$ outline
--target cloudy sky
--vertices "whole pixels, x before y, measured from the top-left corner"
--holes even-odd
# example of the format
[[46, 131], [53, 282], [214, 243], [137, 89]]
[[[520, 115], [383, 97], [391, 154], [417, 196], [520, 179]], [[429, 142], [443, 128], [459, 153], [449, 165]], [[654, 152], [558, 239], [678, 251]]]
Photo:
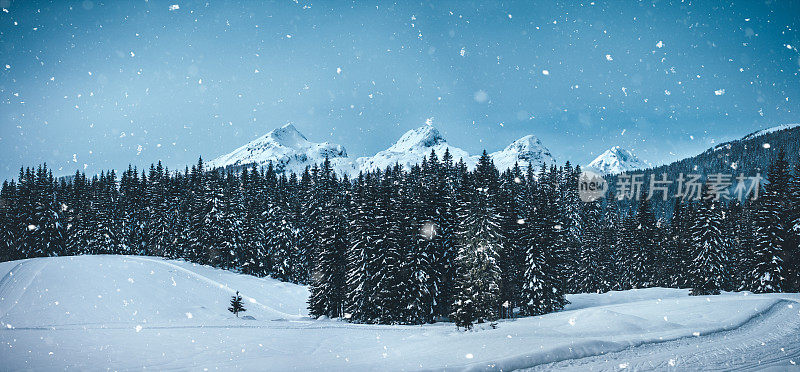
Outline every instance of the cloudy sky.
[[585, 164], [612, 145], [622, 145], [655, 165], [691, 155], [712, 145], [765, 127], [800, 121], [800, 1], [510, 1], [498, 2], [266, 1], [0, 1], [0, 180], [15, 177], [19, 167], [45, 162], [59, 174], [125, 168], [129, 163], [141, 167], [161, 159], [172, 169], [220, 155], [290, 121], [312, 141], [330, 141], [344, 145], [352, 157], [370, 155], [391, 145], [402, 133], [431, 119], [449, 142], [470, 152], [499, 149], [525, 134], [536, 134], [558, 159]]

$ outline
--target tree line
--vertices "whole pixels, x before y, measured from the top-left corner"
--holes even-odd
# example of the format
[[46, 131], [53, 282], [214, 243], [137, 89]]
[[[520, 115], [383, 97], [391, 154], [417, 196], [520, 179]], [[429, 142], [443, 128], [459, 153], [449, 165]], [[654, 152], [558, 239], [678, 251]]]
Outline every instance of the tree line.
[[726, 289], [759, 292], [800, 291], [800, 218], [800, 161], [793, 174], [783, 152], [770, 164], [767, 181], [757, 200], [714, 200], [706, 187], [702, 201], [676, 201], [670, 218], [657, 218], [647, 197], [632, 201], [618, 200], [613, 191], [593, 202], [581, 202], [578, 193], [580, 166], [515, 167], [500, 173], [485, 152], [473, 171], [446, 152], [440, 160], [433, 151], [422, 163], [407, 170], [398, 165], [352, 178], [337, 176], [328, 160], [299, 174], [277, 174], [273, 167], [206, 170], [201, 159], [194, 167], [172, 173], [159, 163], [142, 172], [131, 166], [118, 178], [114, 170], [89, 178], [80, 171], [68, 179], [56, 179], [45, 165], [20, 170], [19, 179], [4, 182], [0, 196], [0, 261], [37, 257], [91, 254], [130, 254], [177, 258], [253, 275], [310, 285], [309, 314], [344, 319], [357, 323], [419, 324], [448, 319], [460, 327], [521, 315], [539, 315], [559, 310], [567, 304], [565, 294], [657, 287], [691, 288], [691, 294], [717, 294]]

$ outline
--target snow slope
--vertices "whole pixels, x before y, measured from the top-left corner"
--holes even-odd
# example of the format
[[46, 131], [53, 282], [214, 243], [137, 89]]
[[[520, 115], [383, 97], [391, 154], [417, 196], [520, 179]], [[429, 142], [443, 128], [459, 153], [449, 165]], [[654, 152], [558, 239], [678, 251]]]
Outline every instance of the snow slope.
[[631, 151], [624, 149], [619, 146], [615, 146], [607, 150], [592, 161], [587, 167], [593, 170], [599, 171], [603, 174], [616, 174], [628, 172], [641, 169], [649, 168], [650, 165], [636, 157]]
[[312, 143], [291, 124], [287, 124], [274, 130], [229, 153], [212, 160], [206, 164], [209, 169], [221, 167], [254, 164], [265, 166], [272, 161], [278, 172], [302, 173], [306, 167], [322, 163], [327, 156], [331, 161], [333, 168], [340, 174], [351, 174], [355, 169], [353, 164], [349, 159], [343, 146], [326, 142], [320, 143]]
[[[184, 262], [133, 256], [81, 256], [23, 260], [0, 264], [0, 356], [3, 370], [107, 369], [124, 370], [134, 369], [311, 370], [507, 370], [539, 366], [583, 370], [582, 366], [615, 369], [625, 363], [640, 368], [669, 365], [671, 358], [677, 369], [696, 369], [700, 366], [752, 366], [753, 360], [740, 360], [722, 350], [745, 350], [749, 346], [771, 365], [787, 367], [798, 349], [797, 337], [800, 333], [800, 306], [797, 295], [756, 295], [735, 293], [704, 297], [689, 297], [687, 291], [662, 288], [569, 296], [571, 303], [565, 311], [542, 316], [500, 321], [495, 329], [484, 325], [471, 332], [456, 331], [451, 323], [415, 326], [356, 325], [334, 320], [312, 320], [304, 316], [307, 290], [301, 286], [246, 276]], [[251, 320], [235, 318], [226, 310], [229, 298], [235, 290], [241, 291]], [[697, 356], [702, 347], [720, 351]]]

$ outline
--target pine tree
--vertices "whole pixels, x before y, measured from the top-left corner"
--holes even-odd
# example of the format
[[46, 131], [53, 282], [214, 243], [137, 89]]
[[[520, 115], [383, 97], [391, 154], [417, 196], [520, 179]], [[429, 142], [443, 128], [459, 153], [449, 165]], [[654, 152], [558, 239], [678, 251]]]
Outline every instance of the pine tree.
[[618, 290], [626, 290], [640, 288], [640, 270], [637, 269], [636, 252], [639, 248], [638, 229], [638, 224], [635, 216], [630, 213], [623, 218], [616, 246], [616, 252], [619, 277]]
[[631, 254], [632, 278], [634, 282], [634, 288], [646, 288], [656, 285], [655, 280], [656, 262], [655, 255], [656, 249], [657, 227], [655, 217], [649, 201], [643, 194], [639, 201], [636, 213], [636, 227], [635, 231], [636, 239], [636, 244], [632, 246]]
[[726, 257], [727, 243], [724, 237], [724, 212], [720, 203], [712, 199], [713, 195], [709, 193], [709, 188], [706, 184], [703, 189], [703, 199], [699, 202], [690, 231], [690, 260], [688, 264], [688, 283], [691, 288], [691, 295], [714, 295], [719, 294], [723, 286], [727, 274], [726, 269], [727, 261]]
[[4, 181], [0, 195], [0, 262], [14, 260], [20, 258], [16, 249], [17, 243], [17, 227], [14, 221], [16, 202], [16, 186], [14, 182], [10, 182]]
[[789, 183], [787, 217], [786, 229], [787, 233], [785, 239], [785, 256], [787, 271], [787, 290], [793, 292], [800, 292], [800, 158], [798, 158], [794, 168], [794, 172]]
[[576, 277], [576, 288], [579, 293], [599, 293], [603, 291], [604, 284], [605, 280], [602, 265], [600, 261], [600, 254], [602, 238], [602, 209], [599, 200], [585, 203], [582, 214], [583, 220], [582, 224], [583, 226], [582, 235], [580, 238], [582, 244], [579, 251], [579, 260], [576, 266], [577, 271], [572, 274]]
[[344, 315], [346, 266], [345, 251], [347, 246], [346, 233], [346, 223], [342, 200], [336, 197], [337, 193], [337, 180], [330, 167], [330, 161], [326, 158], [320, 173], [318, 185], [316, 192], [316, 198], [321, 201], [321, 207], [319, 211], [318, 231], [319, 235], [314, 251], [317, 257], [310, 285], [309, 312], [312, 316], [326, 316], [330, 318], [337, 318]]
[[692, 243], [689, 237], [689, 231], [692, 214], [690, 214], [690, 209], [684, 204], [680, 198], [676, 198], [674, 203], [673, 212], [670, 224], [670, 242], [669, 247], [675, 250], [673, 268], [668, 268], [669, 273], [673, 286], [680, 288], [686, 288], [691, 286], [687, 281], [689, 276], [688, 272], [688, 268], [692, 260]]
[[559, 260], [555, 256], [554, 243], [560, 234], [561, 229], [555, 228], [552, 214], [555, 209], [555, 189], [556, 177], [555, 172], [548, 172], [543, 164], [539, 174], [540, 178], [537, 182], [531, 184], [529, 193], [535, 197], [527, 212], [527, 223], [523, 225], [522, 241], [526, 248], [524, 279], [521, 295], [521, 310], [524, 315], [540, 315], [559, 310], [568, 303], [565, 297], [563, 282], [558, 269]]
[[752, 256], [754, 266], [750, 278], [750, 287], [752, 291], [757, 293], [780, 292], [784, 290], [787, 273], [784, 258], [786, 231], [787, 192], [790, 179], [788, 171], [788, 164], [785, 160], [782, 150], [776, 159], [770, 166], [768, 178], [769, 182], [756, 204], [756, 209], [754, 218], [755, 232], [755, 239]]
[[238, 319], [239, 312], [245, 312], [246, 310], [244, 307], [242, 297], [240, 296], [238, 291], [236, 291], [236, 293], [232, 298], [230, 302], [230, 307], [227, 309], [231, 312], [235, 314]]
[[[475, 171], [474, 182], [475, 190], [470, 195], [460, 213], [462, 222], [460, 229], [459, 253], [457, 260], [458, 265], [457, 290], [452, 316], [457, 326], [469, 329], [475, 322], [480, 323], [497, 319], [499, 315], [501, 274], [498, 262], [498, 253], [502, 248], [502, 236], [500, 230], [500, 217], [497, 213], [493, 198], [496, 188], [496, 171], [485, 150]], [[461, 186], [466, 191], [468, 186]]]
[[618, 201], [613, 190], [611, 190], [606, 197], [601, 224], [601, 229], [600, 246], [598, 250], [600, 270], [602, 274], [602, 280], [600, 284], [600, 292], [606, 292], [614, 289], [618, 286], [619, 276], [616, 263], [617, 257], [617, 251], [616, 247], [620, 228]]

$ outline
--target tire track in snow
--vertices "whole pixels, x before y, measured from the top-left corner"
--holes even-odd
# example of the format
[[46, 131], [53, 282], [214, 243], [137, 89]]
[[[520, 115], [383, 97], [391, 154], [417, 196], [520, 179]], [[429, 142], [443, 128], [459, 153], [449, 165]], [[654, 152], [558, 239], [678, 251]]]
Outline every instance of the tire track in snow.
[[761, 370], [770, 366], [788, 368], [795, 366], [792, 362], [800, 364], [800, 303], [788, 300], [780, 300], [735, 328], [708, 333], [701, 336], [691, 336], [663, 342], [647, 343], [619, 351], [576, 359], [571, 359], [540, 365], [524, 370], [529, 371], [574, 370], [610, 371], [669, 370]]
[[[26, 260], [13, 267], [0, 281], [0, 319], [6, 316], [16, 305], [21, 297], [26, 293], [28, 288], [33, 282], [39, 274], [48, 264], [47, 258], [32, 260]], [[5, 326], [7, 324], [0, 322]]]

